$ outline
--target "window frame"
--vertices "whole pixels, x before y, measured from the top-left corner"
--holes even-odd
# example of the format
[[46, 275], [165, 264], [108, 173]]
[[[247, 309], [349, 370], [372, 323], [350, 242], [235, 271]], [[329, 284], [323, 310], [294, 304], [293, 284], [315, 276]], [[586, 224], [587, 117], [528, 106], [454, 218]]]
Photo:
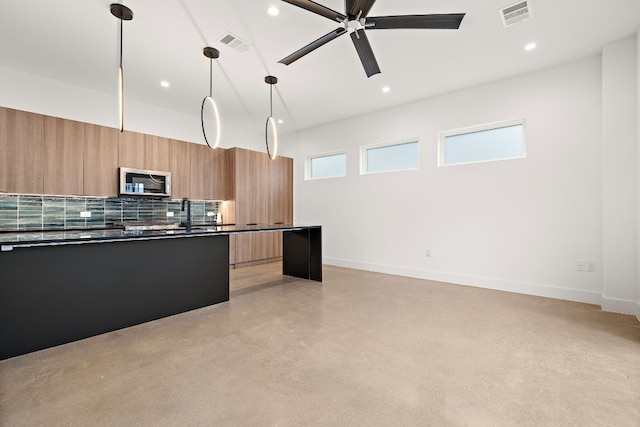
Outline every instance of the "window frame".
[[[413, 138], [409, 138], [388, 142], [377, 143], [360, 146], [360, 175], [372, 175], [386, 173], [420, 170], [420, 137], [415, 137]], [[367, 150], [408, 144], [410, 143], [417, 143], [418, 155], [418, 166], [413, 168], [396, 169], [380, 171], [367, 171], [368, 164], [367, 163]]]
[[[307, 156], [305, 163], [305, 181], [316, 180], [330, 179], [337, 178], [342, 178], [347, 176], [348, 160], [347, 152], [346, 148], [341, 150], [338, 150], [311, 155]], [[311, 164], [313, 159], [321, 158], [326, 157], [336, 156], [339, 155], [345, 155], [345, 174], [341, 175], [322, 177], [312, 177], [312, 166]]]
[[[526, 120], [523, 118], [519, 118], [477, 125], [445, 131], [439, 132], [438, 141], [438, 167], [447, 167], [483, 163], [508, 160], [522, 159], [527, 157], [526, 142]], [[522, 156], [498, 158], [499, 159], [476, 160], [449, 164], [445, 163], [445, 138], [452, 136], [456, 136], [510, 127], [517, 125], [522, 125]]]

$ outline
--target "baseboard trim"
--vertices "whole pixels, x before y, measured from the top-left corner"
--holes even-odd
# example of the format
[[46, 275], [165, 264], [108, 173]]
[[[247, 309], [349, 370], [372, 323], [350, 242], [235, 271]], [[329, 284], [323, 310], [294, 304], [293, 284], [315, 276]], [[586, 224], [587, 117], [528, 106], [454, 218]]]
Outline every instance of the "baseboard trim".
[[[370, 263], [358, 261], [324, 257], [323, 262], [324, 264], [367, 271], [415, 278], [456, 284], [524, 294], [572, 301], [602, 306], [603, 297], [600, 293], [552, 286], [534, 283], [520, 282], [477, 276], [463, 275], [452, 273], [418, 269], [388, 265]], [[635, 307], [626, 314], [636, 313]]]
[[640, 312], [638, 310], [640, 306], [636, 301], [619, 299], [607, 297], [603, 295], [602, 298], [602, 304], [601, 304], [603, 311], [625, 314], [635, 314], [636, 316], [640, 316]]

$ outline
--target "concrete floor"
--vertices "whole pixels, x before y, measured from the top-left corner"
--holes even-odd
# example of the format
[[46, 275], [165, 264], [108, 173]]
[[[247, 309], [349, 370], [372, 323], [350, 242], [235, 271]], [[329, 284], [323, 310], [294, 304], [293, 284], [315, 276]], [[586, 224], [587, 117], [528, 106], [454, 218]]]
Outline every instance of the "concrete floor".
[[640, 426], [640, 323], [634, 317], [601, 312], [596, 306], [325, 266], [323, 284], [281, 277], [278, 264], [232, 270], [232, 301], [0, 362], [0, 426], [423, 426], [510, 426], [519, 425]]

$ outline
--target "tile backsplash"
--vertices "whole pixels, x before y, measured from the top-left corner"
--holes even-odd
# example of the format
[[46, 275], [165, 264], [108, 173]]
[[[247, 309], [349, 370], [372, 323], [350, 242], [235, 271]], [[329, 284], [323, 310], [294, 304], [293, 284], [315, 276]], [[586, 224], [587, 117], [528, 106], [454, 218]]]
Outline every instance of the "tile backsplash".
[[[108, 198], [44, 196], [0, 194], [0, 231], [18, 231], [84, 228], [105, 228], [121, 222], [131, 222], [178, 223], [186, 220], [186, 212], [181, 212], [181, 200], [131, 198], [123, 197]], [[215, 214], [219, 213], [221, 201], [191, 200], [192, 223], [215, 223]]]

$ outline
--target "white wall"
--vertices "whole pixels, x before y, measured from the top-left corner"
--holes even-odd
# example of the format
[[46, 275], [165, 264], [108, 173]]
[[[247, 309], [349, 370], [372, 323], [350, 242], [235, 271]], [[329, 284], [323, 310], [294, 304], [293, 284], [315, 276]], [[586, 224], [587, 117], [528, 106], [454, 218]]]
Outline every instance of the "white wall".
[[[636, 129], [637, 133], [637, 152], [638, 188], [640, 188], [640, 30], [637, 35], [636, 46], [636, 55], [637, 93], [636, 102], [637, 100], [637, 125]], [[638, 272], [638, 283], [636, 299], [637, 304], [636, 311], [636, 316], [640, 321], [640, 270]], [[637, 265], [640, 269], [640, 215], [638, 217], [638, 240], [637, 247], [639, 248], [638, 253]], [[638, 199], [638, 212], [640, 213], [640, 196]]]
[[[111, 127], [118, 128], [117, 93], [109, 94], [0, 66], [0, 106]], [[195, 105], [193, 113], [189, 115], [129, 99], [125, 99], [125, 129], [138, 132], [203, 144], [205, 143], [202, 135], [200, 119], [200, 104]], [[256, 150], [264, 150], [264, 136], [260, 133], [251, 131], [223, 123], [221, 137], [221, 147], [227, 148], [236, 146]]]
[[638, 276], [637, 262], [638, 256], [638, 203], [637, 134], [636, 130], [637, 114], [637, 105], [636, 41], [634, 36], [605, 46], [602, 55], [603, 79], [603, 157], [603, 306], [604, 310], [635, 313]]
[[[576, 260], [591, 260], [602, 266], [602, 114], [601, 110], [602, 74], [600, 57], [593, 57], [574, 63], [461, 91], [302, 132], [290, 140], [298, 144], [295, 174], [295, 222], [323, 225], [323, 254], [325, 263], [329, 264], [600, 304], [602, 289], [602, 273], [576, 272]], [[515, 118], [526, 118], [527, 159], [437, 168], [437, 138], [440, 131]], [[360, 176], [358, 157], [360, 145], [405, 139], [420, 137], [420, 170]], [[348, 149], [348, 177], [304, 182], [303, 164], [307, 156], [338, 149]], [[432, 257], [425, 257], [425, 249], [430, 249]]]

